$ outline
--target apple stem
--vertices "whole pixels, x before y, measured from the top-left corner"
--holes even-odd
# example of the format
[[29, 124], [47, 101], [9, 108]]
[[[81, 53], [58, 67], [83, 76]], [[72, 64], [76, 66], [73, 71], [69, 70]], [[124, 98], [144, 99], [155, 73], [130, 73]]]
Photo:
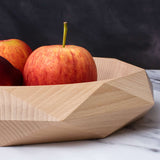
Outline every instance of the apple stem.
[[64, 22], [64, 26], [63, 37], [63, 43], [62, 44], [64, 49], [66, 43], [67, 31], [68, 30], [67, 26], [67, 22]]

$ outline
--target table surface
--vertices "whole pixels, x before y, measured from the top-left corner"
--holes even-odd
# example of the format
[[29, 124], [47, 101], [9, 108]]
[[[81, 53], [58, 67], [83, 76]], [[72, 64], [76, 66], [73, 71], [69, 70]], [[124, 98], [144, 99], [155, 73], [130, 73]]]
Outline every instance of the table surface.
[[91, 140], [68, 142], [54, 143], [22, 146], [6, 147], [0, 147], [0, 159], [5, 160], [48, 160], [52, 159], [65, 160], [96, 160], [117, 160], [115, 159], [122, 160], [126, 159], [133, 160], [137, 159], [152, 160], [160, 160], [160, 70], [146, 70], [149, 76], [153, 85], [154, 91], [155, 106], [143, 117], [137, 121], [127, 126], [108, 137], [103, 139], [95, 140]]

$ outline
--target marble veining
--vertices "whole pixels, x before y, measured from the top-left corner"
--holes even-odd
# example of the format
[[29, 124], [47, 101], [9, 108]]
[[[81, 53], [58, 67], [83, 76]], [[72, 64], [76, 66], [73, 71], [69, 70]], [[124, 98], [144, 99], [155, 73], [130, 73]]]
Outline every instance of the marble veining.
[[0, 159], [4, 160], [8, 160], [12, 159], [21, 160], [21, 159], [26, 160], [30, 159], [31, 160], [57, 159], [60, 160], [100, 160], [126, 160], [124, 159], [133, 160], [160, 160], [160, 70], [147, 70], [148, 75], [153, 85], [154, 91], [155, 106], [146, 114], [140, 119], [134, 122], [114, 133], [110, 136], [103, 139], [81, 141], [67, 142], [57, 143], [41, 144], [24, 146], [8, 147], [0, 147]]
[[159, 90], [160, 92], [160, 70], [146, 70], [147, 73], [152, 83], [155, 90]]

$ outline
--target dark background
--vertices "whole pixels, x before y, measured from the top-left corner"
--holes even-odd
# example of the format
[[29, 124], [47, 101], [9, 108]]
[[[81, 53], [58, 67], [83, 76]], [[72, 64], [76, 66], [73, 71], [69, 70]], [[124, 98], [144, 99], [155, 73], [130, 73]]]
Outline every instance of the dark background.
[[72, 44], [84, 47], [90, 51], [93, 56], [104, 57], [114, 57], [144, 68], [151, 68], [160, 69], [160, 0], [76, 0], [11, 0], [0, 0], [0, 39], [4, 39], [17, 38], [22, 40], [29, 44], [33, 50], [34, 49], [42, 45], [61, 44], [63, 31], [63, 21], [69, 21], [69, 28], [67, 40], [67, 44]]

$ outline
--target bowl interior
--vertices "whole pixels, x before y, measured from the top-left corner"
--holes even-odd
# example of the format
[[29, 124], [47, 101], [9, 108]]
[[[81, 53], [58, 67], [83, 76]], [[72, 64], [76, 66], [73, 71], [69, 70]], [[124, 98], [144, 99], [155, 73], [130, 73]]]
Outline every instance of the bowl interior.
[[97, 67], [98, 75], [98, 80], [113, 79], [114, 79], [126, 76], [130, 74], [136, 73], [137, 72], [143, 70], [143, 69], [138, 67], [124, 62], [117, 59], [111, 58], [99, 58], [95, 57], [94, 59]]

